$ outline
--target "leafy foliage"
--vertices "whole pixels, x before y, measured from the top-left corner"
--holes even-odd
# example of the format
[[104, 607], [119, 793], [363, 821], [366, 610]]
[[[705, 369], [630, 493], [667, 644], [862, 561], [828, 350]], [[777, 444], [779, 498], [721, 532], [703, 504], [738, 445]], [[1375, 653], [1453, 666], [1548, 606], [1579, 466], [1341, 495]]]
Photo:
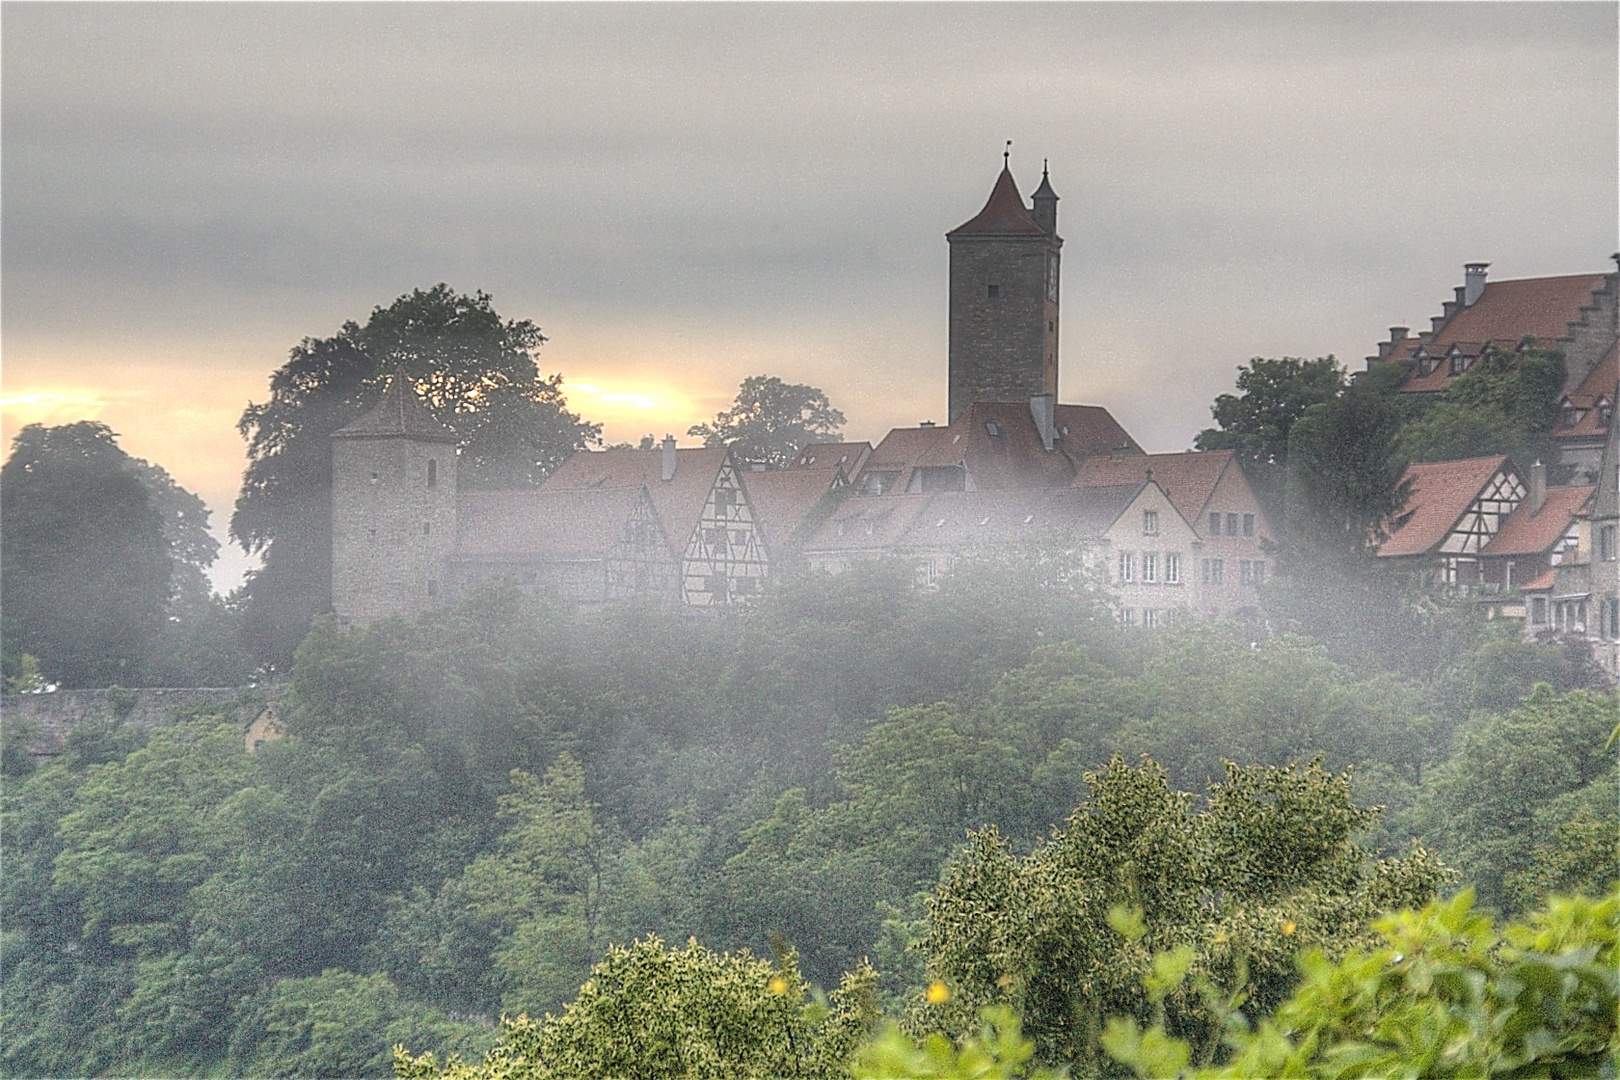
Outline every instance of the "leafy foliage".
[[1620, 1054], [1620, 888], [1601, 899], [1552, 898], [1547, 907], [1497, 932], [1490, 919], [1473, 911], [1471, 890], [1416, 911], [1395, 912], [1374, 924], [1380, 942], [1333, 960], [1317, 949], [1300, 957], [1301, 986], [1267, 1018], [1252, 1026], [1235, 1008], [1224, 1017], [1228, 1062], [1222, 1066], [1187, 1069], [1191, 1047], [1158, 1025], [1145, 1032], [1130, 1020], [1115, 1018], [1102, 1039], [1110, 1054], [1144, 1078], [1230, 1080], [1271, 1077], [1330, 1078], [1409, 1076], [1614, 1076]]
[[6, 524], [0, 546], [4, 647], [7, 655], [37, 655], [47, 675], [69, 687], [135, 683], [154, 641], [164, 626], [172, 572], [163, 519], [133, 460], [117, 446], [113, 432], [102, 423], [88, 421], [52, 428], [29, 424], [14, 439], [11, 455], [0, 469], [0, 512]]
[[1410, 461], [1446, 461], [1505, 453], [1524, 466], [1546, 455], [1551, 448], [1547, 437], [1554, 423], [1568, 372], [1561, 353], [1528, 349], [1521, 352], [1493, 350], [1448, 384], [1432, 407], [1403, 427], [1392, 448], [1397, 457]]
[[[979, 1009], [992, 1004], [1010, 1005], [1022, 1015], [1043, 1060], [1093, 1072], [1106, 1061], [1097, 1040], [1106, 1017], [1150, 1010], [1140, 984], [1155, 962], [1150, 951], [1172, 950], [1181, 971], [1196, 970], [1219, 982], [1245, 981], [1254, 1005], [1264, 1012], [1285, 997], [1292, 984], [1292, 955], [1302, 942], [1316, 944], [1336, 955], [1367, 938], [1371, 921], [1387, 907], [1428, 899], [1446, 877], [1438, 863], [1422, 849], [1371, 865], [1351, 838], [1373, 815], [1349, 802], [1349, 776], [1333, 776], [1316, 766], [1243, 770], [1228, 765], [1226, 782], [1211, 786], [1202, 813], [1192, 813], [1190, 797], [1171, 791], [1160, 768], [1148, 761], [1133, 769], [1116, 758], [1104, 771], [1086, 775], [1091, 795], [1050, 841], [1020, 859], [992, 828], [974, 834], [966, 851], [954, 862], [930, 905], [929, 973], [953, 995], [944, 1006], [917, 1005], [918, 1021], [956, 1033], [968, 1032]], [[1219, 1033], [1218, 1018], [1193, 994], [1173, 993], [1163, 999], [1169, 1031], [1204, 1041]], [[1133, 904], [1150, 929], [1123, 941], [1110, 926], [1110, 909]]]
[[718, 954], [692, 943], [674, 950], [652, 937], [624, 947], [614, 947], [592, 970], [577, 999], [559, 1016], [536, 1020], [524, 1015], [502, 1021], [502, 1042], [478, 1066], [399, 1052], [395, 1074], [403, 1080], [485, 1080], [551, 1077], [585, 1080], [608, 1077], [665, 1078], [748, 1078], [833, 1077], [845, 1075], [843, 1065], [876, 1020], [872, 971], [863, 968], [847, 976], [825, 1004], [813, 1000], [790, 952], [773, 963], [742, 954]]
[[1239, 368], [1236, 384], [1239, 394], [1219, 394], [1211, 409], [1217, 427], [1200, 431], [1193, 442], [1197, 450], [1233, 450], [1264, 497], [1275, 505], [1280, 501], [1288, 463], [1290, 433], [1294, 425], [1309, 408], [1335, 399], [1345, 387], [1345, 374], [1332, 355], [1309, 360], [1292, 357], [1273, 359], [1257, 357]]
[[718, 413], [713, 422], [691, 426], [687, 435], [703, 437], [705, 446], [729, 446], [740, 462], [778, 468], [787, 466], [805, 445], [834, 436], [846, 421], [843, 413], [831, 405], [824, 391], [806, 385], [788, 384], [774, 376], [757, 375], [744, 378], [732, 407]]

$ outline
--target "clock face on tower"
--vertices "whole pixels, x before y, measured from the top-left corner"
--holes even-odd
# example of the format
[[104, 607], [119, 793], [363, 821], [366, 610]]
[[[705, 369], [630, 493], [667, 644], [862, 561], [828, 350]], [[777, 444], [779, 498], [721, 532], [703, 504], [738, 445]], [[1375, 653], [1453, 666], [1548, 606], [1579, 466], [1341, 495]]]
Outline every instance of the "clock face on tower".
[[1048, 261], [1047, 297], [1050, 302], [1056, 303], [1058, 299], [1058, 258], [1056, 254], [1050, 254]]

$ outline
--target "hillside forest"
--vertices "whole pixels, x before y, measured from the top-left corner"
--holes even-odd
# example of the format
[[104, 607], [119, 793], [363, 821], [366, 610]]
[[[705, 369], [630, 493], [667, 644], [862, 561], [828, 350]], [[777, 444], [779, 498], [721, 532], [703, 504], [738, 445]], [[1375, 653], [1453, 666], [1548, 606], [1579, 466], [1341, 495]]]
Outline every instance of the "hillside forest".
[[[1425, 593], [1367, 558], [1367, 538], [1400, 502], [1399, 471], [1425, 453], [1535, 444], [1551, 421], [1522, 404], [1556, 354], [1483, 371], [1455, 401], [1401, 402], [1381, 372], [1350, 379], [1332, 361], [1254, 360], [1198, 445], [1238, 450], [1288, 527], [1264, 610], [1250, 621], [1151, 630], [1120, 625], [1103, 593], [1042, 545], [963, 562], [936, 590], [919, 590], [911, 567], [881, 560], [833, 577], [798, 574], [746, 607], [713, 615], [642, 602], [583, 611], [501, 582], [415, 619], [347, 626], [325, 614], [302, 559], [321, 555], [290, 510], [322, 489], [311, 441], [347, 421], [396, 361], [441, 370], [410, 341], [428, 315], [494, 341], [523, 430], [479, 414], [483, 483], [531, 483], [555, 451], [597, 438], [532, 362], [540, 332], [447, 291], [414, 294], [330, 339], [304, 341], [242, 426], [256, 450], [234, 529], [267, 559], [244, 591], [223, 599], [198, 586], [207, 510], [98, 424], [23, 429], [4, 468], [6, 676], [12, 689], [169, 682], [276, 689], [284, 734], [248, 752], [240, 727], [202, 708], [148, 732], [110, 721], [77, 726], [60, 756], [35, 758], [8, 728], [0, 809], [0, 1075], [254, 1077], [958, 1076], [1389, 1075], [1440, 1046], [1413, 1075], [1469, 1075], [1478, 1049], [1531, 1075], [1614, 1075], [1616, 979], [1620, 829], [1615, 692], [1579, 648], [1527, 641], [1457, 599]], [[129, 616], [68, 625], [37, 600], [42, 573], [69, 602], [81, 594], [72, 563], [126, 544], [130, 576], [97, 579]], [[29, 547], [89, 505], [120, 516], [67, 553]], [[435, 400], [451, 420], [481, 360], [462, 355]], [[1349, 447], [1372, 463], [1350, 480], [1327, 466], [1326, 445]], [[74, 504], [52, 479], [100, 494]]]

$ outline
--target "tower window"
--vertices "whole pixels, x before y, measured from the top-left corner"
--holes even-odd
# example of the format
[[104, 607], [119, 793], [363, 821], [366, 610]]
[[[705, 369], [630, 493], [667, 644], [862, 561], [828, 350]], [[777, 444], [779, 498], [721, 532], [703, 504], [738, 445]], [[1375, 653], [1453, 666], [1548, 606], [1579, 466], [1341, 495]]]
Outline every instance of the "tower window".
[[430, 535], [431, 527], [431, 523], [424, 522], [422, 531], [424, 536]]
[[1000, 294], [1000, 289], [999, 284], [987, 284], [987, 298], [998, 298]]
[[429, 459], [427, 463], [426, 472], [426, 484], [428, 488], [432, 488], [436, 487], [437, 478], [436, 459]]

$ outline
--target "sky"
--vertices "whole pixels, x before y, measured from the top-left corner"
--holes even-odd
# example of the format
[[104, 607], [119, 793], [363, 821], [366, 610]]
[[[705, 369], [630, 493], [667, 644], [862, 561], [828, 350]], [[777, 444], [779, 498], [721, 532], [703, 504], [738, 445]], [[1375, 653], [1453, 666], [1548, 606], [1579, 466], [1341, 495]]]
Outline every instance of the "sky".
[[[1395, 324], [1423, 329], [1475, 260], [1496, 279], [1610, 271], [1618, 238], [1616, 4], [768, 4], [3, 4], [0, 21], [0, 438], [31, 422], [106, 421], [129, 453], [155, 461], [207, 501], [222, 540], [246, 457], [235, 423], [294, 345], [435, 282], [489, 293], [503, 317], [533, 319], [548, 336], [540, 367], [563, 374], [571, 408], [603, 424], [609, 442], [684, 431], [727, 405], [743, 377], [764, 373], [821, 387], [847, 415], [846, 437], [876, 441], [891, 427], [946, 419], [946, 231], [974, 216], [988, 195], [1010, 138], [1012, 170], [1027, 197], [1049, 160], [1063, 246], [1060, 401], [1106, 405], [1149, 452], [1185, 450], [1250, 357], [1335, 355], [1355, 370]], [[216, 583], [234, 585], [249, 562], [233, 548], [216, 567]]]

